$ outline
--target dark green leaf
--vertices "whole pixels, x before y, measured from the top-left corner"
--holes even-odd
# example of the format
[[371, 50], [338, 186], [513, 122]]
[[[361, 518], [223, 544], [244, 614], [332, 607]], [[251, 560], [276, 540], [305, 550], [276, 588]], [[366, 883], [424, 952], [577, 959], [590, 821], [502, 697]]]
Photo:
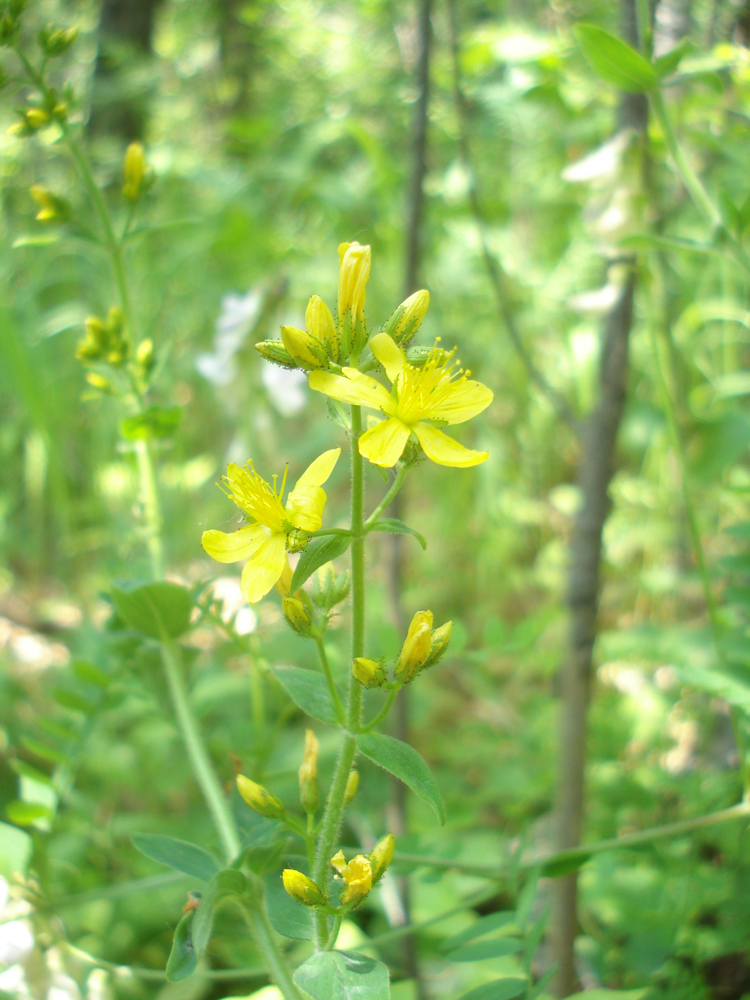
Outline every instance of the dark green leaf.
[[399, 519], [391, 518], [381, 518], [375, 525], [372, 530], [379, 532], [385, 532], [395, 534], [409, 534], [415, 537], [423, 549], [426, 549], [427, 545], [425, 538], [417, 531], [411, 528]]
[[68, 759], [67, 755], [53, 747], [28, 737], [22, 736], [21, 741], [22, 745], [31, 753], [36, 756], [54, 763], [63, 763]]
[[51, 693], [53, 699], [61, 706], [71, 711], [81, 712], [85, 714], [89, 714], [93, 712], [96, 706], [87, 699], [78, 693], [65, 688], [54, 688]]
[[597, 988], [570, 995], [566, 1000], [642, 1000], [646, 993], [648, 988], [644, 988], [632, 990], [612, 990], [604, 988]]
[[258, 874], [263, 874], [269, 871], [278, 869], [278, 863], [281, 857], [285, 854], [290, 842], [288, 838], [272, 844], [260, 846], [249, 846], [241, 854], [242, 859], [252, 871]]
[[510, 1000], [521, 995], [527, 987], [528, 981], [517, 977], [506, 977], [482, 985], [461, 996], [458, 1000]]
[[246, 875], [235, 869], [230, 868], [218, 871], [209, 882], [202, 894], [199, 905], [195, 913], [192, 928], [192, 940], [196, 959], [200, 959], [210, 938], [214, 917], [220, 907], [232, 901], [238, 901], [247, 893], [249, 885]]
[[131, 836], [132, 844], [143, 854], [153, 860], [203, 881], [210, 881], [219, 870], [219, 866], [213, 857], [200, 846], [173, 837], [161, 835], [136, 833]]
[[191, 931], [194, 913], [190, 912], [184, 915], [176, 927], [173, 938], [172, 948], [166, 966], [166, 978], [171, 982], [181, 981], [193, 974], [197, 965], [197, 960], [192, 942]]
[[131, 589], [112, 588], [112, 598], [118, 614], [131, 629], [156, 639], [176, 638], [183, 634], [189, 627], [193, 603], [191, 595], [185, 588], [173, 583], [165, 582], [156, 582], [135, 587]]
[[515, 918], [515, 911], [504, 911], [486, 915], [478, 920], [468, 928], [443, 942], [442, 949], [446, 950], [457, 947], [477, 938], [483, 937], [513, 922]]
[[278, 871], [269, 873], [264, 876], [265, 900], [269, 919], [274, 929], [283, 936], [295, 940], [311, 940], [313, 933], [313, 911], [307, 907], [295, 901], [284, 889], [281, 875]]
[[104, 688], [108, 686], [111, 680], [110, 676], [98, 667], [88, 661], [76, 660], [71, 664], [71, 668], [76, 677], [85, 682], [97, 687]]
[[522, 943], [520, 939], [507, 936], [503, 936], [469, 944], [458, 948], [450, 952], [447, 957], [450, 961], [459, 962], [473, 962], [496, 958], [516, 953], [522, 949]]
[[574, 32], [584, 56], [595, 73], [607, 82], [626, 92], [644, 93], [654, 89], [657, 84], [657, 77], [650, 64], [632, 48], [620, 39], [599, 27], [589, 24], [581, 24], [574, 28]]
[[419, 797], [432, 807], [442, 825], [445, 821], [445, 808], [441, 795], [431, 771], [419, 753], [409, 745], [386, 735], [375, 733], [369, 733], [358, 737], [358, 747], [362, 754], [395, 776], [405, 784]]
[[387, 967], [379, 961], [356, 953], [341, 951], [322, 951], [315, 954], [298, 968], [293, 977], [295, 984], [307, 993], [314, 1000], [388, 1000], [390, 993]]
[[290, 588], [292, 594], [299, 589], [316, 569], [328, 562], [342, 555], [349, 548], [351, 541], [351, 536], [347, 534], [337, 534], [320, 538], [313, 538], [301, 555], [292, 577]]
[[122, 437], [126, 440], [137, 440], [160, 439], [171, 437], [180, 425], [184, 415], [183, 409], [179, 406], [164, 408], [154, 406], [137, 415], [123, 420], [120, 427]]
[[590, 858], [591, 854], [584, 851], [573, 851], [564, 853], [542, 865], [541, 874], [545, 877], [558, 877], [566, 875], [576, 871], [586, 863]]
[[545, 989], [545, 988], [557, 972], [557, 962], [551, 968], [546, 971], [534, 985], [527, 995], [526, 1000], [535, 1000]]
[[316, 671], [290, 666], [279, 666], [273, 668], [273, 673], [292, 699], [301, 709], [314, 718], [330, 724], [337, 724], [338, 722], [330, 697], [326, 682], [322, 675]]

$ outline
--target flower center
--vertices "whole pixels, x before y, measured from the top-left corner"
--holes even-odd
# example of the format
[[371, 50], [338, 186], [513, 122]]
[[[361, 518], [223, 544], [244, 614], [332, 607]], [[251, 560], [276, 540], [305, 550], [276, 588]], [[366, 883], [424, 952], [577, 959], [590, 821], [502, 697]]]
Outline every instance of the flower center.
[[456, 349], [447, 352], [436, 346], [430, 352], [423, 366], [419, 368], [409, 365], [405, 366], [395, 382], [398, 400], [395, 416], [408, 425], [412, 426], [436, 411], [455, 390], [457, 384], [466, 380], [466, 373], [453, 360]]
[[281, 502], [287, 477], [288, 465], [285, 469], [280, 490], [277, 490], [277, 476], [273, 475], [273, 483], [272, 487], [256, 473], [251, 459], [245, 468], [234, 467], [222, 480], [221, 487], [229, 498], [234, 502], [247, 514], [261, 524], [276, 532], [281, 531], [288, 514]]

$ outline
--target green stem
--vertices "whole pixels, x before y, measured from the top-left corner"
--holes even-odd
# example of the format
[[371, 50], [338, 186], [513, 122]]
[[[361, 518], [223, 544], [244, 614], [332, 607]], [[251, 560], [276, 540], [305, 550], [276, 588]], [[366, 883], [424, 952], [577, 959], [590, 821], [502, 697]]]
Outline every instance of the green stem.
[[273, 936], [273, 932], [263, 902], [247, 906], [246, 912], [255, 941], [264, 957], [272, 978], [285, 1000], [302, 1000], [301, 995], [294, 983], [290, 972], [279, 949]]
[[152, 451], [147, 440], [137, 440], [134, 445], [138, 472], [139, 498], [142, 505], [146, 531], [146, 541], [150, 558], [153, 577], [158, 581], [164, 578], [164, 551], [161, 531], [163, 522], [160, 507], [158, 489]]
[[391, 690], [382, 708], [370, 722], [360, 728], [359, 733], [361, 735], [369, 732], [375, 728], [387, 715], [391, 708], [401, 688], [401, 684]]
[[338, 691], [334, 682], [330, 665], [324, 645], [323, 637], [319, 636], [315, 640], [324, 674], [337, 717], [340, 724], [344, 723], [346, 716], [346, 712], [339, 696]]
[[173, 707], [194, 774], [205, 799], [221, 841], [226, 861], [230, 864], [239, 853], [241, 845], [235, 823], [199, 733], [195, 718], [189, 705], [188, 698], [181, 671], [177, 648], [173, 642], [165, 639], [162, 643], [162, 656]]
[[343, 914], [337, 914], [334, 921], [330, 934], [326, 942], [323, 950], [328, 951], [332, 950], [337, 940], [343, 918]]
[[[360, 727], [362, 700], [362, 687], [350, 672], [346, 719], [341, 748], [329, 792], [316, 850], [312, 879], [322, 888], [327, 884], [328, 868], [343, 814], [346, 785], [357, 751], [356, 734]], [[352, 406], [351, 459], [352, 486], [351, 491], [351, 531], [353, 535], [351, 549], [352, 583], [352, 633], [351, 660], [363, 655], [365, 630], [364, 517], [364, 474], [363, 461], [357, 446], [362, 429], [361, 407]], [[324, 948], [329, 936], [326, 914], [317, 911], [315, 923], [316, 947], [320, 950]]]
[[404, 483], [410, 467], [405, 465], [401, 465], [389, 489], [383, 498], [364, 523], [363, 527], [365, 532], [371, 531], [375, 526], [380, 517], [390, 504], [401, 489]]

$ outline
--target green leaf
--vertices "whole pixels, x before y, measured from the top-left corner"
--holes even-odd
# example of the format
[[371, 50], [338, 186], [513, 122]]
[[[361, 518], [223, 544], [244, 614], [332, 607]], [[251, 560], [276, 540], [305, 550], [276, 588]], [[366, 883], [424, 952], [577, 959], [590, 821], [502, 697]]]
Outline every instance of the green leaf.
[[229, 868], [217, 872], [207, 885], [201, 896], [200, 902], [195, 914], [192, 927], [192, 941], [196, 959], [200, 959], [210, 938], [214, 917], [220, 907], [230, 902], [238, 902], [247, 892], [249, 885], [246, 875], [235, 869]]
[[54, 763], [63, 763], [69, 759], [68, 755], [46, 744], [29, 737], [21, 736], [21, 744], [31, 753], [36, 756]]
[[445, 822], [445, 807], [439, 789], [429, 768], [418, 752], [409, 745], [394, 738], [379, 733], [369, 733], [358, 737], [358, 746], [361, 753], [375, 763], [395, 776], [405, 784], [419, 797], [434, 809], [441, 825]]
[[648, 987], [634, 990], [612, 990], [604, 988], [597, 988], [574, 994], [569, 996], [566, 1000], [641, 1000], [646, 994]]
[[409, 534], [415, 537], [424, 551], [427, 546], [426, 541], [422, 534], [407, 525], [399, 519], [391, 518], [381, 518], [374, 526], [371, 530], [379, 532], [385, 532], [395, 534]]
[[458, 1000], [510, 1000], [521, 995], [527, 986], [528, 980], [515, 977], [506, 977], [482, 985], [461, 996]]
[[474, 962], [506, 956], [520, 951], [523, 943], [517, 938], [505, 936], [472, 943], [458, 948], [450, 952], [447, 957], [451, 962]]
[[9, 879], [15, 874], [26, 875], [31, 858], [33, 846], [31, 836], [26, 832], [8, 824], [0, 822], [0, 874]]
[[635, 234], [621, 238], [619, 245], [624, 249], [651, 251], [675, 250], [681, 252], [693, 253], [716, 256], [722, 255], [726, 252], [715, 245], [699, 243], [681, 238], [646, 234]]
[[250, 846], [244, 849], [241, 854], [242, 861], [256, 874], [264, 874], [269, 871], [276, 871], [281, 858], [287, 851], [290, 842], [288, 838], [271, 844], [262, 846]]
[[557, 972], [558, 966], [556, 962], [551, 968], [546, 971], [528, 992], [526, 1000], [533, 1000], [541, 994]]
[[308, 994], [313, 1000], [388, 1000], [390, 994], [387, 968], [383, 963], [360, 954], [342, 951], [323, 951], [315, 954], [296, 970], [293, 977], [295, 984]]
[[40, 820], [48, 822], [52, 819], [53, 815], [52, 810], [46, 805], [35, 802], [29, 802], [18, 800], [13, 800], [6, 807], [6, 815], [13, 823], [19, 826], [32, 826]]
[[71, 664], [71, 668], [76, 677], [82, 681], [97, 687], [104, 688], [108, 686], [111, 680], [110, 676], [94, 664], [87, 661], [80, 660], [76, 660]]
[[210, 881], [219, 871], [219, 865], [209, 853], [197, 845], [179, 839], [163, 835], [136, 833], [132, 835], [131, 840], [136, 849], [150, 859], [203, 881]]
[[273, 674], [284, 688], [295, 703], [311, 717], [330, 724], [339, 724], [333, 707], [326, 682], [322, 675], [316, 671], [292, 666], [278, 666], [273, 668]]
[[654, 89], [657, 85], [657, 77], [651, 65], [631, 47], [620, 39], [606, 31], [591, 24], [580, 24], [573, 30], [585, 58], [595, 73], [607, 82], [626, 92], [644, 93]]
[[658, 79], [661, 80], [674, 73], [684, 56], [695, 50], [695, 45], [687, 38], [683, 38], [676, 46], [653, 62], [653, 68]]
[[190, 912], [184, 915], [176, 927], [173, 938], [172, 948], [166, 966], [166, 977], [171, 982], [181, 981], [193, 974], [197, 965], [197, 958], [193, 947], [191, 931], [194, 913]]
[[295, 940], [311, 940], [313, 935], [313, 911], [307, 907], [295, 901], [284, 889], [281, 874], [277, 871], [264, 875], [265, 899], [269, 919], [275, 931], [285, 937]]
[[491, 933], [515, 921], [515, 911], [502, 911], [483, 916], [468, 928], [456, 935], [446, 940], [441, 946], [442, 950], [448, 950]]
[[189, 628], [193, 600], [188, 590], [176, 584], [167, 582], [155, 582], [128, 589], [112, 587], [111, 595], [117, 612], [130, 628], [155, 639], [177, 638]]
[[54, 688], [51, 693], [52, 698], [62, 707], [72, 711], [80, 712], [88, 715], [94, 711], [95, 705], [87, 699], [78, 693], [65, 688]]
[[349, 410], [340, 402], [330, 397], [326, 397], [328, 416], [348, 433], [351, 431], [351, 420]]
[[316, 569], [328, 562], [342, 555], [349, 548], [351, 541], [351, 534], [338, 534], [319, 538], [313, 538], [301, 555], [292, 577], [289, 591], [293, 593], [300, 589], [305, 582]]
[[690, 664], [685, 664], [676, 670], [686, 683], [701, 690], [712, 694], [721, 698], [750, 716], [750, 686], [742, 680], [716, 668], [709, 670]]
[[139, 414], [121, 421], [120, 430], [121, 436], [126, 440], [142, 440], [167, 438], [173, 435], [182, 422], [184, 414], [183, 408], [178, 406], [167, 408], [153, 406]]
[[584, 851], [571, 851], [560, 855], [543, 864], [541, 870], [541, 876], [553, 878], [567, 875], [578, 870], [591, 858], [591, 854]]

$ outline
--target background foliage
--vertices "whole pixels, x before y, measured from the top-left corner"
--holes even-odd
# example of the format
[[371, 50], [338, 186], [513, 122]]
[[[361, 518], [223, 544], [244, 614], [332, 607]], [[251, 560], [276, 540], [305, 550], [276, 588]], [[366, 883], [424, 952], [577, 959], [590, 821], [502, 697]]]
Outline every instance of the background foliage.
[[[124, 149], [136, 128], [156, 175], [128, 253], [139, 326], [158, 346], [160, 403], [184, 414], [179, 431], [160, 445], [169, 577], [200, 589], [218, 573], [200, 549], [200, 531], [227, 522], [226, 503], [214, 484], [228, 460], [254, 458], [259, 468], [302, 468], [332, 440], [323, 401], [261, 362], [252, 344], [300, 321], [311, 290], [333, 298], [339, 241], [353, 239], [374, 246], [367, 314], [384, 316], [401, 294], [415, 64], [416, 10], [393, 2], [161, 0], [145, 50], [99, 34], [100, 4], [39, 0], [28, 9], [33, 23], [78, 24], [82, 35], [63, 66], [102, 186], [118, 205]], [[4, 830], [4, 875], [23, 868], [41, 894], [35, 914], [37, 983], [61, 974], [39, 957], [50, 943], [65, 938], [81, 952], [65, 961], [68, 995], [150, 998], [245, 996], [264, 984], [262, 972], [234, 982], [205, 978], [165, 986], [162, 974], [187, 883], [166, 877], [130, 844], [133, 832], [165, 833], [211, 845], [213, 834], [170, 719], [164, 687], [150, 651], [112, 627], [110, 583], [147, 577], [144, 541], [132, 532], [135, 475], [111, 400], [87, 387], [74, 352], [86, 314], [105, 315], [115, 296], [104, 256], [79, 234], [40, 225], [28, 188], [40, 183], [65, 196], [92, 223], [71, 162], [56, 146], [7, 135], [19, 96], [8, 91], [0, 110], [0, 273], [7, 292], [0, 310], [0, 719], [1, 819], [32, 837], [31, 867], [24, 838]], [[429, 809], [413, 798], [401, 850], [499, 866], [521, 850], [529, 856], [549, 850], [556, 753], [556, 673], [566, 654], [565, 575], [580, 446], [528, 375], [505, 331], [486, 272], [458, 137], [447, 9], [435, 4], [422, 281], [433, 296], [424, 334], [459, 346], [461, 361], [495, 391], [495, 403], [463, 436], [466, 444], [491, 451], [487, 464], [449, 477], [433, 465], [410, 484], [402, 517], [431, 539], [425, 555], [408, 538], [404, 606], [456, 621], [451, 654], [412, 697], [413, 741], [433, 767], [448, 807], [447, 833], [437, 835]], [[750, 705], [746, 644], [748, 464], [747, 281], [720, 243], [710, 253], [664, 248], [658, 268], [644, 264], [636, 304], [626, 405], [605, 535], [604, 580], [588, 758], [587, 841], [722, 810], [742, 797], [728, 707]], [[614, 143], [617, 94], [594, 77], [571, 34], [579, 21], [618, 31], [617, 5], [598, 2], [471, 2], [458, 5], [467, 122], [488, 244], [506, 271], [510, 307], [537, 368], [580, 416], [596, 401], [599, 333], [619, 275], [615, 240], [651, 226], [673, 238], [711, 244], [711, 233], [666, 163], [660, 132], [651, 125], [653, 156], [645, 195], [633, 182], [632, 145]], [[741, 822], [593, 857], [581, 873], [581, 965], [586, 984], [652, 988], [651, 997], [729, 1000], [750, 994], [747, 834]], [[303, 663], [308, 651], [286, 627], [273, 597], [253, 611], [241, 607], [234, 572], [221, 579], [227, 634], [197, 627], [190, 638], [192, 698], [223, 780], [231, 782], [235, 757], [280, 794], [293, 795], [306, 722], [278, 685], [258, 677], [263, 664]], [[695, 45], [668, 97], [693, 164], [740, 231], [746, 224], [750, 68], [742, 4], [694, 2], [688, 32]], [[411, 882], [415, 922], [456, 906], [455, 914], [419, 933], [419, 954], [427, 996], [451, 998], [508, 968], [512, 959], [449, 963], [440, 943], [472, 922], [464, 897], [488, 884], [474, 876], [417, 867]], [[662, 316], [688, 480], [725, 642], [725, 670], [719, 672], [664, 406], [654, 315]], [[252, 943], [227, 910], [210, 949], [211, 968], [259, 965]], [[349, 842], [383, 826], [380, 777], [365, 763]], [[375, 900], [358, 913], [352, 940], [385, 932], [394, 915]], [[474, 910], [482, 914], [514, 907], [524, 878], [517, 874]], [[385, 944], [396, 1000], [416, 996], [396, 944]], [[154, 972], [109, 978], [81, 954]], [[272, 730], [258, 728], [258, 684], [282, 721]], [[345, 483], [330, 482], [329, 509], [344, 518]], [[385, 541], [371, 558], [371, 579], [386, 584]], [[385, 591], [372, 588], [371, 621], [388, 620]], [[384, 653], [397, 648], [397, 632], [386, 623], [377, 635]], [[330, 654], [336, 671], [348, 669], [332, 632]], [[323, 767], [331, 771], [333, 749], [322, 730]], [[535, 905], [540, 913], [549, 889], [543, 881]]]

